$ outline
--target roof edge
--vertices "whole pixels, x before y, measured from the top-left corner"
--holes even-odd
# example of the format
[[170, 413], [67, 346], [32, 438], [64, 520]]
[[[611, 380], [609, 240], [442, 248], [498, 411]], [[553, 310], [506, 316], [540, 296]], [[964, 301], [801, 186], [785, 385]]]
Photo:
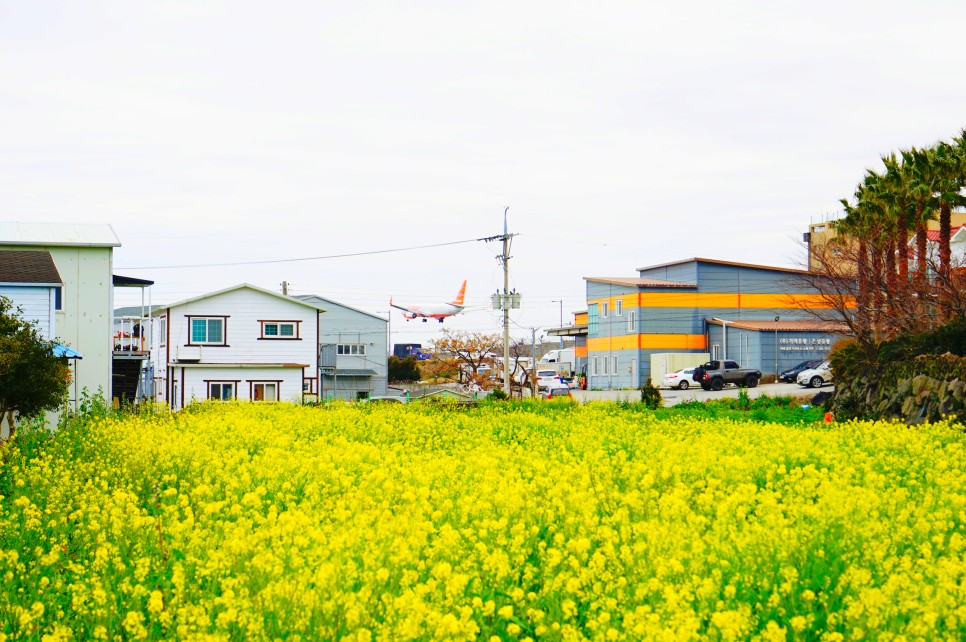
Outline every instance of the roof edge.
[[675, 266], [691, 262], [700, 262], [750, 268], [801, 274], [810, 274], [809, 270], [747, 263], [700, 257], [693, 257], [691, 258], [637, 268], [638, 272], [646, 270]]

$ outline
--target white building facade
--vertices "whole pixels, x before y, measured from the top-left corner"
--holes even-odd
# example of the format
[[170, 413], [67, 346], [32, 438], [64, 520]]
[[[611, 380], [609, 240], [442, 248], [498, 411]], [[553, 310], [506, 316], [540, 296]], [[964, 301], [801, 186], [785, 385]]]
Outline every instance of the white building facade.
[[158, 398], [177, 411], [196, 400], [300, 401], [317, 389], [319, 372], [319, 317], [325, 310], [320, 306], [248, 284], [240, 285], [154, 309], [155, 318], [153, 357], [158, 366], [155, 388]]
[[88, 224], [57, 224], [0, 222], [0, 250], [19, 251], [43, 251], [49, 254], [63, 282], [59, 292], [54, 292], [55, 306], [50, 332], [57, 340], [82, 354], [84, 359], [76, 365], [74, 376], [77, 387], [92, 394], [102, 393], [109, 401], [112, 397], [112, 368], [113, 250], [121, 244], [110, 225]]

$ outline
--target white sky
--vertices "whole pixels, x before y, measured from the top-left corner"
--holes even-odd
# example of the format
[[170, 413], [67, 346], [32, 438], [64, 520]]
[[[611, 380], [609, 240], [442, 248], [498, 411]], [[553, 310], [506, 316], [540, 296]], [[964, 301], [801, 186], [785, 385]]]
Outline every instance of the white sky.
[[[348, 259], [212, 268], [142, 270], [137, 267], [296, 258], [456, 241], [500, 234], [505, 205], [514, 239], [510, 285], [523, 293], [524, 309], [513, 314], [515, 337], [558, 324], [562, 299], [565, 320], [584, 305], [584, 276], [635, 276], [641, 266], [698, 256], [797, 267], [805, 257], [798, 243], [809, 223], [834, 214], [879, 154], [952, 136], [966, 124], [966, 49], [960, 39], [966, 2], [822, 1], [797, 2], [361, 2], [206, 0], [0, 0], [0, 220], [112, 223], [123, 244], [115, 254], [116, 273], [154, 279], [153, 302], [168, 302], [246, 281], [276, 290], [287, 279], [293, 293], [317, 293], [372, 312], [387, 311], [390, 293], [397, 302], [446, 301], [466, 277], [470, 310], [445, 325], [466, 330], [500, 332], [501, 314], [485, 308], [489, 294], [503, 286], [497, 245], [481, 243]], [[437, 323], [406, 322], [392, 314], [393, 342], [424, 342], [440, 331]]]

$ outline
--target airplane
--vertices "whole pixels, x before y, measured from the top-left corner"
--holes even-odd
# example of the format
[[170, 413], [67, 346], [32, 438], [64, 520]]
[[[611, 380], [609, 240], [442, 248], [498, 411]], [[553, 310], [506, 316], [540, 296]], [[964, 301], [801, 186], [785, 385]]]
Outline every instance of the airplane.
[[465, 279], [455, 299], [448, 303], [425, 304], [419, 305], [401, 306], [393, 303], [392, 297], [390, 297], [390, 306], [404, 311], [403, 317], [409, 320], [420, 318], [425, 324], [430, 318], [437, 319], [441, 324], [446, 317], [453, 316], [463, 311], [464, 307], [464, 299], [467, 281]]

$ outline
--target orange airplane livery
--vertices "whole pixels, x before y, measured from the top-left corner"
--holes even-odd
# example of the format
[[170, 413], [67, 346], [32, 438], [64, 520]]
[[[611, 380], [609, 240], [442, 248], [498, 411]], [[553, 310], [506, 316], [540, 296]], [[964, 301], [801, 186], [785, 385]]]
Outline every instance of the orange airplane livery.
[[466, 280], [464, 280], [457, 295], [454, 300], [448, 303], [443, 303], [427, 304], [403, 306], [394, 304], [391, 296], [390, 299], [390, 306], [404, 311], [403, 317], [409, 320], [420, 318], [425, 324], [430, 318], [435, 319], [442, 323], [445, 318], [456, 315], [463, 311], [466, 286]]

